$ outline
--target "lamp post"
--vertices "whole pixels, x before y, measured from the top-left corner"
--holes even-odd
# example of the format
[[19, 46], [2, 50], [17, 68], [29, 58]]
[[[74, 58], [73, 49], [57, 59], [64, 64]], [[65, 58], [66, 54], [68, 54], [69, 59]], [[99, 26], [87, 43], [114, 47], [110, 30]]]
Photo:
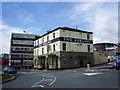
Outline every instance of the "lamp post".
[[[29, 61], [29, 34], [27, 34], [27, 41], [26, 42], [28, 42], [28, 43], [26, 43], [28, 46], [27, 48], [28, 48], [28, 52], [27, 52], [27, 60], [26, 60], [26, 64], [25, 65], [28, 72], [28, 67], [29, 67], [28, 65], [29, 65], [28, 62]], [[26, 33], [26, 31], [23, 31], [24, 33]], [[26, 49], [27, 50], [27, 49]], [[24, 63], [24, 62], [23, 63]]]
[[29, 61], [28, 63], [29, 59], [29, 34], [28, 36], [28, 52], [27, 63], [27, 72], [29, 68]]

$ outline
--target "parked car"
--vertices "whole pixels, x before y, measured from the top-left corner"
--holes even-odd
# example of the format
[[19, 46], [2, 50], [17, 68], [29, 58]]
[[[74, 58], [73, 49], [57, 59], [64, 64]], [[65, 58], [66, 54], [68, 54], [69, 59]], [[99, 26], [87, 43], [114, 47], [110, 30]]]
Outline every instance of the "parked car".
[[4, 73], [12, 74], [16, 74], [17, 72], [17, 70], [11, 67], [6, 67], [3, 69]]

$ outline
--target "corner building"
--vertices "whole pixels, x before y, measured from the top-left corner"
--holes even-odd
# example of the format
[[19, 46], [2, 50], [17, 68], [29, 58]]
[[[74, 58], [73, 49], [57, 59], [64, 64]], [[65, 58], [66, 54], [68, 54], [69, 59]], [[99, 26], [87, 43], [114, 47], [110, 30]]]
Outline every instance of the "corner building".
[[59, 27], [43, 35], [38, 39], [34, 41], [34, 68], [45, 69], [60, 69], [75, 68], [84, 67], [88, 64], [86, 63], [90, 63], [90, 65], [92, 65], [94, 64], [93, 57], [93, 43], [92, 34], [94, 33], [90, 32], [84, 31], [72, 28], [66, 27]]

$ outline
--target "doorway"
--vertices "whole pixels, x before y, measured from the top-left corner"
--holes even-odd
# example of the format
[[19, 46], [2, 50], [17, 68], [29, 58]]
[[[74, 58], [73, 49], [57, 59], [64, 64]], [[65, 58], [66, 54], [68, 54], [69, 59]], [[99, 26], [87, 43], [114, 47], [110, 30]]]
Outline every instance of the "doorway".
[[80, 68], [83, 68], [83, 61], [80, 61]]

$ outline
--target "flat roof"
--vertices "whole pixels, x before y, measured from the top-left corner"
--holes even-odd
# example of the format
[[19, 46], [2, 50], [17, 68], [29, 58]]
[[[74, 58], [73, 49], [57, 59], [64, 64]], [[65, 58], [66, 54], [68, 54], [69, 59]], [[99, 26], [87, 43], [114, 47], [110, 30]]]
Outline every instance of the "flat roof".
[[41, 35], [41, 37], [42, 37], [51, 33], [59, 29], [72, 31], [80, 32], [93, 34], [93, 32], [90, 32], [77, 29], [66, 27], [60, 27], [53, 29], [53, 30], [48, 32], [45, 34]]
[[115, 43], [96, 43], [93, 45], [103, 44], [107, 44], [118, 45]]
[[17, 34], [26, 35], [30, 35], [42, 37], [39, 35], [34, 34], [22, 33], [14, 33], [14, 32], [11, 34]]

